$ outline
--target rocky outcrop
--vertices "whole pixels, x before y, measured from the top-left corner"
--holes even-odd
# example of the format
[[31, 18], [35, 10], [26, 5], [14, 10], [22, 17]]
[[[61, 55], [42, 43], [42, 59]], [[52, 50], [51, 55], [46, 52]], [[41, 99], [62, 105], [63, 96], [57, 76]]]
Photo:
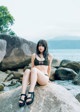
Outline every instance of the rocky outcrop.
[[6, 50], [7, 42], [5, 40], [1, 39], [0, 40], [0, 62], [1, 62], [6, 54]]
[[18, 71], [12, 71], [8, 70], [7, 72], [8, 74], [6, 78], [5, 77], [4, 81], [10, 81], [12, 79], [19, 79], [19, 81], [22, 76], [23, 78], [23, 73], [22, 73]]
[[[3, 54], [1, 59], [3, 59], [0, 64], [0, 70], [15, 69], [21, 68], [29, 64], [31, 60], [31, 54], [35, 52], [36, 48], [36, 44], [30, 41], [28, 41], [24, 39], [18, 37], [7, 35], [0, 35], [0, 38], [1, 42], [0, 43], [3, 43], [1, 45], [3, 45], [4, 41], [6, 43], [4, 47], [3, 46], [1, 46], [0, 50], [1, 49], [5, 48], [4, 49], [4, 52], [6, 51], [6, 54], [4, 53], [4, 56]], [[6, 50], [5, 49], [6, 47]]]
[[3, 82], [8, 75], [7, 73], [0, 71], [0, 82]]
[[65, 60], [63, 59], [60, 63], [60, 67], [64, 67], [70, 62], [72, 61], [70, 60]]
[[[80, 62], [76, 61], [75, 63], [75, 61], [67, 60], [61, 60], [63, 61], [58, 61], [60, 64], [58, 66], [53, 66], [54, 64], [53, 62], [52, 67], [54, 68], [55, 67], [56, 69], [53, 73], [55, 74], [52, 75], [51, 73], [51, 80], [54, 80], [52, 79], [57, 80], [72, 80], [73, 83], [77, 85], [80, 85]], [[57, 61], [56, 60], [56, 62], [57, 62]]]
[[55, 72], [54, 79], [59, 80], [73, 80], [75, 77], [76, 76], [78, 75], [75, 71], [69, 68], [65, 68], [62, 67], [58, 68]]
[[13, 112], [79, 112], [80, 110], [80, 104], [76, 98], [75, 100], [75, 97], [68, 91], [63, 87], [59, 85], [51, 83], [47, 84], [49, 85], [43, 86], [36, 86], [35, 89], [35, 96], [33, 104], [32, 104], [29, 106], [25, 105], [24, 107], [20, 108], [18, 105], [19, 97], [21, 96], [19, 96], [21, 93], [21, 86], [15, 89], [5, 93], [0, 94], [0, 112], [10, 112], [8, 111]]
[[73, 61], [71, 62], [67, 61], [64, 65], [63, 62], [63, 60], [60, 65], [60, 67], [70, 68], [71, 69], [78, 73], [79, 73], [80, 67], [80, 63], [78, 62]]

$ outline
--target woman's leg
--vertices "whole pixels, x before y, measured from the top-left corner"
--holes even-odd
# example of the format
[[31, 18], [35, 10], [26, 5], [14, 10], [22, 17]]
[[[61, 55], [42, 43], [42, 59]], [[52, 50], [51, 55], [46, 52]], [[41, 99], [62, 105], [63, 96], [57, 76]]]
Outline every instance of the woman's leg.
[[[40, 85], [46, 85], [48, 83], [49, 79], [49, 77], [43, 74], [45, 73], [42, 72], [38, 69], [34, 67], [31, 69], [31, 71], [30, 80], [31, 78], [30, 83], [31, 81], [29, 92], [33, 92], [34, 91], [34, 87], [35, 87], [37, 81]], [[27, 99], [27, 101], [30, 101], [32, 99]], [[30, 94], [28, 94], [28, 97], [30, 97]]]
[[[22, 90], [21, 94], [26, 94], [27, 84], [28, 86], [30, 74], [30, 69], [26, 69], [23, 76], [22, 83]], [[26, 96], [22, 96], [21, 99], [24, 100], [24, 97]], [[21, 101], [20, 101], [18, 102], [23, 102]]]

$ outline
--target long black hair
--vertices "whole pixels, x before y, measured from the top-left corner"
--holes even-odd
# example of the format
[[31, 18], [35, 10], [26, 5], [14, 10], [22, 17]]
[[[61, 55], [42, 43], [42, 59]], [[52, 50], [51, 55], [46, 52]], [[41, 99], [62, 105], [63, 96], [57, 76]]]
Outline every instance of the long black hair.
[[48, 58], [48, 53], [49, 55], [48, 50], [48, 45], [46, 40], [42, 39], [38, 41], [36, 48], [36, 54], [40, 57], [39, 53], [40, 54], [39, 48], [38, 50], [39, 45], [45, 46], [44, 47], [44, 49], [43, 54], [44, 58]]

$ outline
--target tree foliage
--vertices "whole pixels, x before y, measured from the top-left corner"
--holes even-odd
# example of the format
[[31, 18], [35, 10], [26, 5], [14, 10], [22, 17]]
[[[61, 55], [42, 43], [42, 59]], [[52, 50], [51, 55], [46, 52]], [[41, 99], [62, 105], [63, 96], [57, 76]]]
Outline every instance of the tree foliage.
[[8, 10], [6, 6], [0, 6], [0, 33], [5, 33], [10, 34], [8, 33], [13, 32], [15, 34], [11, 29], [10, 27], [12, 27], [10, 26], [14, 24], [14, 18], [13, 17]]

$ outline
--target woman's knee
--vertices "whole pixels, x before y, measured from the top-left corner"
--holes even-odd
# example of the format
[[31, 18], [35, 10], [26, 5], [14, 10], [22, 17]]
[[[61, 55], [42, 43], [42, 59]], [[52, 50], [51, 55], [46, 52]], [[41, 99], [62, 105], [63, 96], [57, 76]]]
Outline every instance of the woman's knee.
[[36, 67], [32, 67], [34, 68], [31, 68], [31, 72], [37, 72], [37, 68]]
[[25, 75], [30, 73], [30, 69], [26, 69], [24, 72]]

